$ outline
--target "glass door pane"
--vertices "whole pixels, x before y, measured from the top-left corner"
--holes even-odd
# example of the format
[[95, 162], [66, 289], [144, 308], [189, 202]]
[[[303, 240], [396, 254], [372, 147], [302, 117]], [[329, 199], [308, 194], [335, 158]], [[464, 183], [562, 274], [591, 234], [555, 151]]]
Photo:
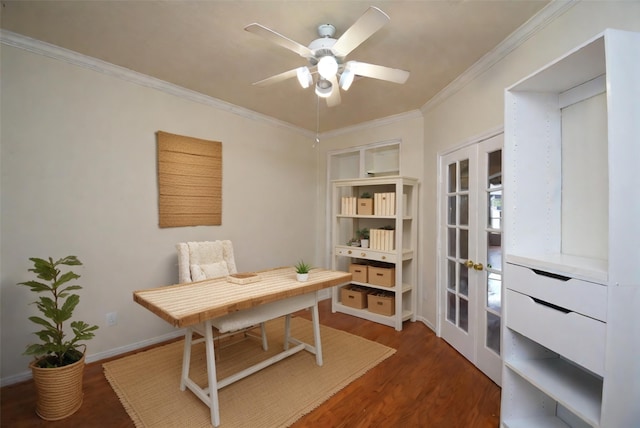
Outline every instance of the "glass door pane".
[[468, 158], [450, 163], [447, 167], [447, 225], [447, 278], [446, 319], [464, 332], [468, 332], [469, 324], [469, 269], [465, 264], [469, 256], [469, 162]]
[[484, 277], [484, 300], [485, 346], [499, 356], [501, 351], [500, 344], [502, 284], [502, 150], [495, 150], [487, 154], [485, 198], [487, 219], [485, 229], [486, 255], [486, 271]]

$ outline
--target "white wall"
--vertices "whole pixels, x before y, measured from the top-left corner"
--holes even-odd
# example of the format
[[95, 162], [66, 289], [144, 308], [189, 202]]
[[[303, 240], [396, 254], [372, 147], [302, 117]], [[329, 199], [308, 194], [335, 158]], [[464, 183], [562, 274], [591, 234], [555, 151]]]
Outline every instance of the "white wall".
[[[268, 122], [247, 118], [54, 59], [3, 45], [1, 53], [2, 94], [0, 267], [1, 291], [1, 376], [4, 383], [25, 376], [30, 357], [21, 355], [27, 344], [34, 343], [36, 326], [26, 319], [38, 311], [31, 303], [36, 297], [15, 283], [30, 280], [28, 257], [60, 257], [76, 254], [85, 265], [75, 271], [81, 275], [81, 302], [76, 312], [76, 318], [100, 326], [95, 339], [88, 343], [89, 358], [174, 332], [172, 327], [132, 301], [132, 291], [177, 282], [176, 242], [192, 240], [233, 239], [239, 270], [246, 271], [293, 264], [301, 257], [316, 264], [315, 229], [317, 219], [316, 194], [316, 155], [304, 133]], [[223, 143], [223, 209], [221, 226], [158, 229], [155, 132], [159, 130], [218, 141]], [[106, 312], [118, 313], [118, 325], [108, 328], [105, 323]]]
[[437, 229], [437, 207], [435, 202], [437, 194], [437, 170], [438, 154], [503, 125], [504, 105], [504, 89], [594, 36], [607, 28], [614, 28], [640, 32], [640, 1], [584, 1], [577, 3], [487, 71], [472, 81], [461, 90], [443, 102], [428, 110], [424, 114], [425, 155], [422, 199], [433, 202], [423, 211], [425, 227], [420, 238], [427, 244], [422, 257], [424, 261], [425, 284], [422, 315], [430, 322], [435, 323], [437, 319], [436, 285]]

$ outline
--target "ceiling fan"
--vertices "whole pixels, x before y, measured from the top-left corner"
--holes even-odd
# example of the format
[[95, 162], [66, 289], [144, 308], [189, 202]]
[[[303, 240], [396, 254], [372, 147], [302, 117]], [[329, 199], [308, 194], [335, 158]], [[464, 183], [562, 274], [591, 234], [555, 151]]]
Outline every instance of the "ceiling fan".
[[341, 100], [339, 87], [347, 91], [353, 82], [355, 76], [369, 77], [401, 84], [405, 83], [410, 73], [404, 70], [350, 60], [345, 61], [347, 55], [382, 27], [390, 20], [389, 16], [379, 9], [372, 6], [338, 39], [333, 38], [336, 30], [332, 24], [323, 24], [318, 27], [319, 38], [311, 42], [308, 47], [298, 43], [258, 23], [253, 23], [246, 26], [245, 30], [263, 37], [268, 40], [294, 52], [308, 60], [309, 65], [287, 71], [254, 83], [257, 86], [265, 86], [291, 78], [296, 77], [303, 88], [309, 88], [313, 82], [313, 74], [318, 73], [315, 86], [315, 92], [320, 97], [326, 98], [329, 107], [340, 104]]

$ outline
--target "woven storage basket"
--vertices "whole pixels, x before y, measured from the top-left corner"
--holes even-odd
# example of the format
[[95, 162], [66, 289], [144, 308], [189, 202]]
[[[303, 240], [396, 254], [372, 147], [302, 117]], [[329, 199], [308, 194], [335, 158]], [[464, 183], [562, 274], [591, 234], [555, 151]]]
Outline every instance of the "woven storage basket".
[[42, 419], [51, 421], [63, 419], [73, 414], [81, 407], [83, 399], [83, 373], [85, 365], [85, 352], [79, 361], [66, 366], [55, 368], [40, 368], [35, 365], [35, 361], [30, 364], [36, 389], [37, 397], [36, 412]]

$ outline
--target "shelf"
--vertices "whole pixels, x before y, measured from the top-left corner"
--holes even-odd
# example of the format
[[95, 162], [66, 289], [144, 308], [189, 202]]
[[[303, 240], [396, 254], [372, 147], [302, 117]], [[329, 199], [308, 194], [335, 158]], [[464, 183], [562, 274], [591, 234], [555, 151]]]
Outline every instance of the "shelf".
[[533, 417], [531, 418], [521, 418], [506, 420], [503, 423], [503, 427], [508, 428], [569, 428], [570, 426], [557, 417]]
[[370, 177], [377, 177], [392, 176], [396, 176], [400, 173], [399, 172], [398, 170], [390, 170], [386, 171], [367, 171], [366, 174]]
[[[396, 216], [395, 215], [391, 216], [373, 215], [353, 215], [337, 214], [336, 216], [337, 218], [358, 219], [356, 218], [365, 219], [378, 219], [395, 220]], [[412, 216], [405, 216], [401, 219], [405, 221], [408, 220], [412, 220]]]
[[[371, 312], [366, 309], [358, 309], [343, 305], [339, 302], [334, 302], [334, 311], [338, 311], [347, 314], [392, 327], [396, 327], [396, 315], [388, 316], [378, 314]], [[402, 314], [402, 321], [410, 320], [413, 315], [411, 311], [405, 310]]]
[[[511, 427], [552, 426], [567, 426], [620, 427], [640, 426], [640, 384], [634, 382], [640, 375], [636, 329], [640, 322], [637, 262], [628, 254], [635, 254], [640, 235], [639, 208], [632, 196], [638, 168], [640, 122], [630, 113], [638, 110], [640, 55], [640, 33], [608, 29], [505, 90], [504, 195], [503, 201], [505, 270], [503, 283], [508, 292], [516, 290], [540, 308], [524, 313], [523, 307], [535, 308], [523, 299], [507, 297], [503, 305], [505, 319], [502, 328], [505, 355], [501, 414], [503, 426]], [[563, 357], [548, 358], [551, 351], [560, 353]]]
[[[393, 327], [401, 332], [403, 321], [410, 320], [415, 321], [417, 302], [417, 293], [411, 291], [417, 289], [418, 272], [417, 249], [417, 226], [413, 220], [418, 218], [418, 181], [414, 178], [395, 176], [382, 177], [332, 180], [332, 208], [331, 212], [332, 232], [332, 269], [345, 269], [344, 265], [357, 260], [376, 262], [384, 262], [386, 267], [393, 268], [394, 282], [397, 286], [385, 287], [354, 281], [353, 284], [375, 290], [380, 290], [393, 294], [395, 301], [396, 314], [392, 316], [384, 316], [372, 313], [365, 309], [357, 309], [342, 305], [339, 286], [332, 291], [332, 311], [341, 312]], [[351, 213], [355, 211], [344, 206], [345, 198], [353, 198], [366, 192], [374, 195], [373, 205], [376, 206], [376, 194], [390, 193], [396, 196], [387, 200], [393, 200], [395, 215], [375, 215], [342, 214], [343, 211]], [[350, 242], [357, 230], [365, 228], [372, 230], [392, 227], [395, 233], [377, 235], [372, 231], [370, 244], [376, 244], [376, 238], [380, 238], [382, 242], [375, 249], [350, 246], [342, 243]], [[378, 212], [392, 212], [386, 210], [382, 202], [382, 207], [378, 207]], [[376, 249], [394, 247], [392, 251]], [[368, 213], [377, 211], [366, 209]]]
[[[355, 281], [351, 281], [350, 285], [351, 284], [358, 285], [364, 287], [372, 288], [381, 290], [386, 291], [394, 292], [399, 291], [394, 287], [388, 287], [380, 286], [368, 283], [361, 282]], [[403, 284], [402, 291], [400, 292], [405, 293], [412, 290], [414, 288], [409, 284]]]
[[377, 177], [354, 179], [343, 179], [333, 180], [333, 184], [337, 187], [361, 187], [365, 186], [388, 185], [393, 184], [394, 180], [402, 180], [405, 185], [417, 185], [417, 179], [413, 178], [404, 177], [398, 176], [386, 176], [384, 177]]
[[599, 426], [603, 382], [595, 376], [590, 374], [559, 358], [548, 358], [544, 359], [518, 360], [505, 361], [505, 366], [526, 380], [531, 384], [561, 404], [576, 415], [593, 426]]

